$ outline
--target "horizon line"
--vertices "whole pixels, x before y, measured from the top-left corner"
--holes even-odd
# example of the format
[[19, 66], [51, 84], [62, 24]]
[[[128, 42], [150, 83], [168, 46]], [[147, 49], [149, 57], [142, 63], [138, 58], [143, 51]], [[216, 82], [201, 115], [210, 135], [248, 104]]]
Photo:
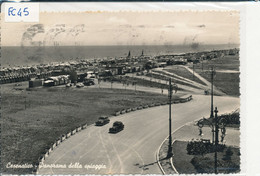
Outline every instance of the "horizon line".
[[[26, 46], [18, 45], [20, 46], [14, 45], [3, 45], [0, 47], [79, 47], [96, 46], [107, 46], [105, 47], [112, 46], [167, 46], [165, 47], [170, 46], [192, 46], [192, 44], [187, 45], [181, 44], [168, 44], [170, 45], [162, 44], [148, 44], [150, 45], [144, 44], [146, 45], [140, 44], [136, 44], [138, 45], [55, 45], [57, 46], [53, 45], [36, 46], [29, 45], [31, 46]], [[227, 46], [228, 45], [236, 45], [240, 46], [240, 43], [223, 43], [225, 44], [221, 43], [223, 44], [199, 44], [199, 46], [216, 45], [223, 45]]]

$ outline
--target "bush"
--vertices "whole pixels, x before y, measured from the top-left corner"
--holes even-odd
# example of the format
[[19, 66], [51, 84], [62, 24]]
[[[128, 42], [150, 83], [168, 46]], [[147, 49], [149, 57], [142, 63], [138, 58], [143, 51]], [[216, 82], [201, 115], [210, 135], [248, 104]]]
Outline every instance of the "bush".
[[[191, 163], [197, 171], [199, 173], [214, 173], [214, 160], [210, 159], [212, 158], [206, 157], [197, 157], [195, 156], [191, 161]], [[219, 165], [219, 162], [218, 163]]]
[[[215, 151], [215, 145], [211, 143], [207, 140], [202, 140], [204, 139], [197, 141], [192, 141], [188, 142], [187, 146], [186, 150], [187, 148], [187, 153], [190, 155], [203, 155], [207, 153], [211, 153]], [[219, 152], [224, 150], [225, 146], [226, 145], [219, 144], [217, 147], [217, 151]]]
[[233, 153], [230, 147], [227, 148], [229, 149], [227, 149], [225, 154], [223, 158], [222, 159], [226, 161], [230, 161], [233, 154]]
[[240, 124], [240, 114], [237, 112], [235, 112], [235, 113], [223, 115], [220, 117], [224, 117], [225, 118], [227, 122], [225, 123], [230, 124]]
[[[221, 118], [225, 119], [226, 124], [227, 126], [232, 125], [240, 125], [240, 116], [239, 112], [233, 112], [235, 113], [225, 114], [218, 117], [220, 120]], [[205, 125], [209, 125], [210, 123], [208, 122], [214, 120], [210, 118], [206, 119], [208, 120], [203, 120], [203, 122], [201, 122]]]

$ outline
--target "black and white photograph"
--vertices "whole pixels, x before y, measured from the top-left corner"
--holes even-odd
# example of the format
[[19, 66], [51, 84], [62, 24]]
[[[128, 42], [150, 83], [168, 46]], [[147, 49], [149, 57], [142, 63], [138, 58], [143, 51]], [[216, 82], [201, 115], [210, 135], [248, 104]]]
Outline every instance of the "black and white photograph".
[[1, 94], [1, 173], [25, 175], [31, 174], [48, 175], [76, 175], [153, 174], [239, 174], [241, 170], [240, 124], [240, 12], [233, 10], [208, 10], [179, 11], [96, 11], [74, 12], [39, 12], [39, 22], [7, 22], [1, 19], [1, 65], [0, 72]]

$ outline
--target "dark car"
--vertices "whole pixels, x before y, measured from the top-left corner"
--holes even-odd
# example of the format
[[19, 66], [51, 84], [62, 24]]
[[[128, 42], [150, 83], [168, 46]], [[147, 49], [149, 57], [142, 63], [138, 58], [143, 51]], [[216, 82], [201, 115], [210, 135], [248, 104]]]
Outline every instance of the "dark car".
[[98, 126], [102, 126], [109, 123], [110, 121], [110, 119], [106, 116], [102, 116], [98, 118], [100, 119], [95, 123], [97, 127]]
[[124, 129], [124, 125], [121, 121], [117, 121], [115, 122], [114, 122], [112, 127], [110, 128], [109, 129], [109, 133], [116, 133], [123, 130]]

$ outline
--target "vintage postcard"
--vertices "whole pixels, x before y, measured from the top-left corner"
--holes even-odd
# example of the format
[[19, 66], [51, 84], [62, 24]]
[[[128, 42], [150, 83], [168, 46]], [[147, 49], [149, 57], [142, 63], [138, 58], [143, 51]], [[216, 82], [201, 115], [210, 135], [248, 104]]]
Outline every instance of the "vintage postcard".
[[193, 11], [96, 11], [74, 12], [39, 12], [37, 17], [29, 18], [31, 9], [25, 6], [18, 8], [7, 5], [1, 15], [1, 66], [0, 70], [1, 94], [1, 173], [6, 174], [37, 174], [41, 175], [108, 174], [204, 174], [222, 174], [241, 173], [240, 120], [240, 40], [239, 36], [240, 12], [235, 10]]

